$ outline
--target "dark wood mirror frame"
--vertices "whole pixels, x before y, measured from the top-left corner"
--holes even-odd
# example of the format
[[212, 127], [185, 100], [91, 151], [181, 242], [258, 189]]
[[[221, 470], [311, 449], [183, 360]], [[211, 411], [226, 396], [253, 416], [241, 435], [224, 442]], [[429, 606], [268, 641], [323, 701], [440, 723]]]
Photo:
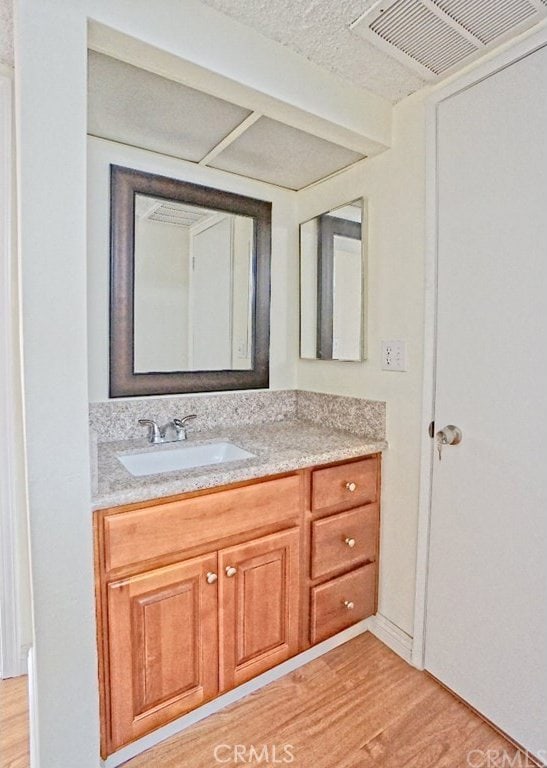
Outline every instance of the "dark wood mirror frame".
[[[111, 165], [111, 204], [110, 317], [110, 398], [122, 397], [202, 392], [244, 389], [269, 388], [271, 220], [271, 203], [199, 185], [123, 167]], [[255, 220], [253, 277], [255, 286], [253, 300], [252, 368], [248, 370], [185, 371], [138, 373], [134, 372], [134, 256], [135, 194], [140, 194], [197, 205], [251, 217]]]

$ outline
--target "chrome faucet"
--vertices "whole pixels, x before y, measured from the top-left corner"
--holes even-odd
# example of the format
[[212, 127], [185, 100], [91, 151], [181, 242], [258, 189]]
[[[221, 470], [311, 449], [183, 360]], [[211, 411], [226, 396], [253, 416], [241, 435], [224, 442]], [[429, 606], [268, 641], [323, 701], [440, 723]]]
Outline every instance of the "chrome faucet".
[[191, 414], [180, 419], [176, 418], [162, 427], [159, 427], [155, 421], [150, 419], [139, 419], [139, 425], [148, 427], [148, 441], [152, 444], [159, 444], [187, 440], [186, 426], [187, 422], [196, 418], [196, 414]]

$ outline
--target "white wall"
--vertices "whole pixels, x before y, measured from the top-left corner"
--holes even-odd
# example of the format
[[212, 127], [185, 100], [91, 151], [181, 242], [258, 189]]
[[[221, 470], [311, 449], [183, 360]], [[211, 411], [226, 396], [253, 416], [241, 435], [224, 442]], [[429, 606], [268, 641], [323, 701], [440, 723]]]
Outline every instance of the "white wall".
[[[298, 217], [300, 222], [364, 195], [368, 202], [368, 358], [364, 363], [300, 360], [297, 367], [297, 384], [298, 388], [363, 397], [387, 401], [387, 438], [390, 445], [383, 458], [382, 519], [379, 611], [407, 633], [412, 635], [419, 479], [421, 423], [424, 283], [425, 150], [423, 100], [418, 96], [406, 100], [394, 109], [393, 146], [389, 151], [298, 195]], [[380, 339], [403, 339], [407, 341], [408, 371], [404, 373], [381, 372]]]
[[18, 161], [19, 247], [21, 262], [25, 416], [34, 630], [32, 689], [32, 735], [40, 768], [68, 767], [95, 768], [98, 763], [99, 734], [92, 533], [88, 435], [86, 327], [86, 187], [86, 23], [78, 4], [21, 1], [17, 2], [15, 76], [16, 80]]
[[140, 149], [90, 137], [88, 143], [88, 308], [89, 398], [91, 402], [108, 399], [109, 233], [109, 165], [113, 163], [219, 188], [272, 202], [272, 277], [271, 302], [270, 386], [275, 389], [294, 388], [296, 380], [296, 363], [298, 355], [298, 280], [297, 273], [298, 229], [296, 217], [296, 193], [266, 184]]

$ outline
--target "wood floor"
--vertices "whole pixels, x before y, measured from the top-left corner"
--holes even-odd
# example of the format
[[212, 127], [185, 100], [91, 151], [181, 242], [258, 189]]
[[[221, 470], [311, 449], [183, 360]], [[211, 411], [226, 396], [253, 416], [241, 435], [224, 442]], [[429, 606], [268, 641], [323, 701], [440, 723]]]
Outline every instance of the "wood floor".
[[[125, 764], [124, 768], [207, 768], [214, 766], [277, 765], [289, 764], [296, 768], [452, 768], [487, 765], [478, 751], [467, 758], [471, 750], [506, 750], [514, 758], [515, 749], [477, 716], [428, 676], [408, 665], [368, 632], [286, 677], [277, 681]], [[258, 760], [265, 745], [268, 749], [269, 762]], [[234, 753], [238, 744], [244, 748]], [[288, 762], [289, 752], [295, 760]]]
[[[481, 719], [424, 673], [409, 666], [373, 636], [367, 633], [238, 702], [125, 764], [124, 768], [198, 768], [286, 765], [298, 768], [467, 768], [471, 766], [492, 767], [502, 752], [507, 751], [506, 765], [529, 766], [524, 757], [515, 759], [516, 750]], [[0, 768], [28, 768], [25, 679], [0, 682], [1, 721]]]
[[28, 768], [29, 764], [28, 704], [27, 677], [19, 677], [0, 681], [0, 768]]

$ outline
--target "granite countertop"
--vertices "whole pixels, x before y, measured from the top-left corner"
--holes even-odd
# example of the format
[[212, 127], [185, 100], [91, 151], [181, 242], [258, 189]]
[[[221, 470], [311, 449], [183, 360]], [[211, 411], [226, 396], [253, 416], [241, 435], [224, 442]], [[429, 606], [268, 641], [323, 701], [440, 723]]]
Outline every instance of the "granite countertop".
[[[324, 464], [381, 451], [388, 447], [385, 440], [372, 439], [346, 431], [324, 427], [307, 421], [294, 419], [251, 426], [222, 428], [190, 434], [186, 442], [151, 445], [145, 440], [128, 440], [97, 443], [97, 476], [91, 505], [94, 510], [174, 495], [291, 471], [317, 464]], [[159, 451], [220, 441], [230, 441], [253, 454], [253, 458], [196, 468], [137, 477], [131, 475], [117, 459], [118, 455], [142, 451]]]

